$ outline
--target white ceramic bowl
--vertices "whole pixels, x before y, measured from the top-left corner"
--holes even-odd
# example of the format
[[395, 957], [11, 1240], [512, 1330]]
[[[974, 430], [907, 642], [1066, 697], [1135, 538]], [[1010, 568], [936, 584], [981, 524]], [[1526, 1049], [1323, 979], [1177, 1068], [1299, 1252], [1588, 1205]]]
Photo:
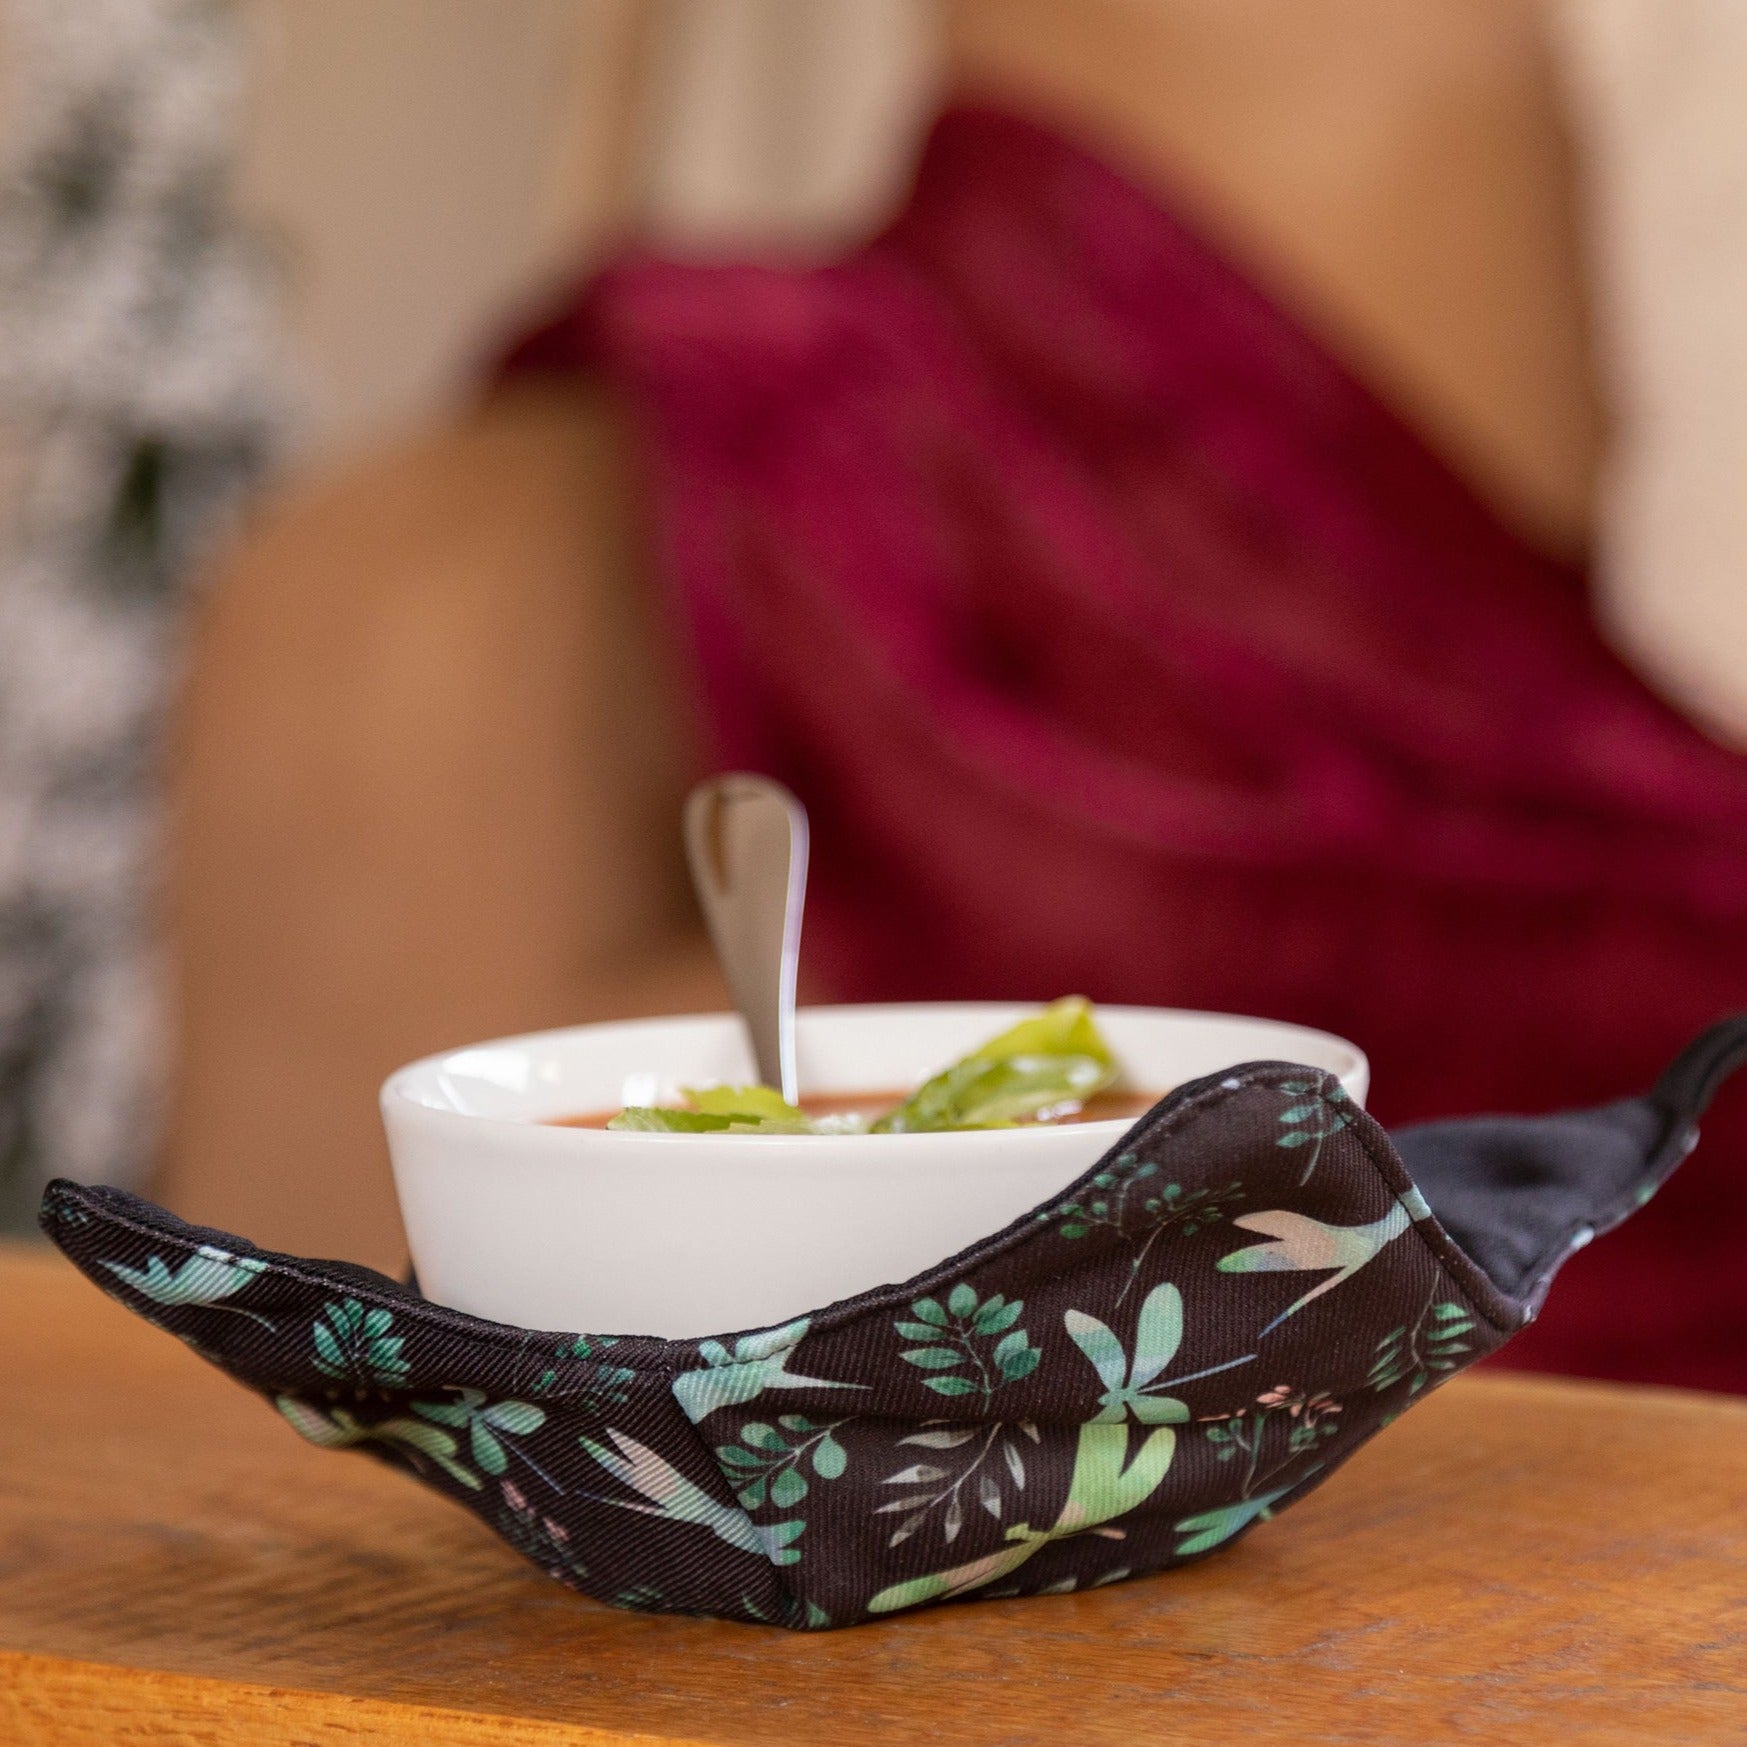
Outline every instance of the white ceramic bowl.
[[[754, 1078], [742, 1025], [730, 1014], [582, 1026], [481, 1044], [412, 1063], [386, 1081], [381, 1097], [399, 1199], [421, 1288], [433, 1301], [524, 1328], [697, 1337], [777, 1324], [870, 1288], [905, 1279], [1003, 1227], [1063, 1189], [1121, 1137], [1126, 1121], [963, 1133], [863, 1136], [668, 1135], [553, 1126], [550, 1118], [675, 1100], [681, 1088]], [[1037, 1007], [969, 1003], [806, 1008], [798, 1018], [798, 1068], [803, 1094], [906, 1090]], [[1101, 1005], [1096, 1014], [1132, 1088], [1159, 1091], [1242, 1062], [1278, 1058], [1328, 1069], [1361, 1104], [1368, 1088], [1368, 1064], [1358, 1048], [1324, 1032], [1233, 1016]]]

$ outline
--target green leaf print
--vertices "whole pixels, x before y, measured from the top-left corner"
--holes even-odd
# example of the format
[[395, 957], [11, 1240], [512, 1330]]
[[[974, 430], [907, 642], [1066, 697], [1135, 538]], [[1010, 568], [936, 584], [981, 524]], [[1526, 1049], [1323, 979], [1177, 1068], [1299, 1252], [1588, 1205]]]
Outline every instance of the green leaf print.
[[1324, 1142], [1332, 1135], [1350, 1126], [1354, 1112], [1344, 1088], [1333, 1077], [1314, 1082], [1290, 1081], [1281, 1083], [1278, 1089], [1290, 1102], [1276, 1119], [1283, 1131], [1276, 1140], [1276, 1146], [1287, 1149], [1310, 1148], [1307, 1160], [1298, 1180], [1300, 1184], [1307, 1183], [1317, 1167]]
[[683, 1412], [694, 1425], [719, 1408], [744, 1405], [766, 1391], [778, 1389], [862, 1389], [868, 1386], [790, 1374], [785, 1366], [807, 1333], [810, 1319], [803, 1318], [784, 1326], [739, 1338], [731, 1355], [719, 1341], [707, 1340], [698, 1344], [704, 1367], [679, 1374], [674, 1378], [671, 1389]]
[[828, 1481], [841, 1477], [847, 1466], [846, 1452], [832, 1434], [846, 1421], [821, 1424], [800, 1415], [784, 1415], [775, 1426], [755, 1421], [741, 1426], [738, 1443], [717, 1446], [716, 1453], [744, 1509], [754, 1511], [769, 1503], [779, 1509], [788, 1509], [805, 1498], [809, 1492], [808, 1468], [816, 1479]]
[[1294, 1488], [1288, 1485], [1258, 1496], [1183, 1518], [1174, 1525], [1176, 1533], [1186, 1537], [1177, 1544], [1176, 1557], [1185, 1557], [1207, 1551], [1230, 1539], [1254, 1521], [1268, 1519], [1272, 1514], [1272, 1505]]
[[427, 1419], [468, 1431], [471, 1456], [480, 1468], [494, 1476], [502, 1476], [509, 1460], [500, 1436], [522, 1436], [537, 1430], [546, 1422], [545, 1410], [532, 1404], [516, 1400], [489, 1403], [485, 1392], [451, 1385], [454, 1400], [446, 1402], [413, 1402], [411, 1411]]
[[1471, 1347], [1463, 1337], [1473, 1330], [1475, 1321], [1464, 1306], [1453, 1301], [1430, 1302], [1414, 1323], [1390, 1330], [1376, 1345], [1368, 1379], [1371, 1388], [1380, 1393], [1410, 1378], [1409, 1396], [1416, 1394], [1434, 1378], [1459, 1369]]
[[1178, 1183], [1158, 1183], [1159, 1165], [1126, 1152], [1092, 1178], [1091, 1191], [1037, 1215], [1040, 1220], [1056, 1220], [1060, 1237], [1074, 1242], [1101, 1228], [1119, 1234], [1130, 1246], [1130, 1273], [1115, 1303], [1120, 1306], [1136, 1282], [1153, 1245], [1171, 1232], [1186, 1238], [1229, 1216], [1232, 1207], [1244, 1198], [1242, 1184], [1234, 1182], [1221, 1188], [1206, 1186], [1186, 1191]]
[[635, 1381], [635, 1370], [609, 1364], [597, 1355], [616, 1344], [615, 1338], [580, 1335], [559, 1340], [553, 1355], [559, 1361], [581, 1360], [590, 1362], [590, 1370], [579, 1375], [574, 1369], [561, 1372], [558, 1366], [549, 1364], [527, 1387], [530, 1394], [541, 1397], [553, 1393], [563, 1377], [562, 1398], [566, 1405], [577, 1405], [603, 1419], [628, 1399], [629, 1385]]
[[358, 1300], [351, 1298], [323, 1303], [323, 1316], [313, 1323], [314, 1365], [321, 1374], [359, 1389], [388, 1389], [404, 1385], [410, 1368], [401, 1354], [403, 1338], [389, 1333], [393, 1320], [392, 1312], [379, 1306], [366, 1310]]
[[1100, 1320], [1076, 1309], [1064, 1313], [1065, 1330], [1093, 1366], [1106, 1389], [1092, 1423], [1121, 1423], [1131, 1413], [1140, 1424], [1179, 1424], [1188, 1420], [1188, 1408], [1178, 1399], [1149, 1392], [1149, 1387], [1175, 1356], [1182, 1339], [1182, 1298], [1176, 1286], [1163, 1283], [1146, 1297], [1137, 1320], [1134, 1357], [1131, 1365], [1117, 1336]]
[[158, 1255], [150, 1256], [143, 1271], [108, 1261], [101, 1264], [150, 1301], [165, 1307], [202, 1307], [243, 1315], [272, 1332], [274, 1324], [263, 1316], [240, 1307], [217, 1302], [235, 1295], [267, 1270], [267, 1262], [255, 1257], [238, 1257], [211, 1245], [203, 1245], [173, 1273]]
[[977, 1589], [1004, 1579], [1052, 1542], [1087, 1532], [1101, 1532], [1101, 1526], [1137, 1508], [1156, 1490], [1168, 1471], [1175, 1451], [1175, 1432], [1168, 1427], [1150, 1431], [1131, 1461], [1129, 1457], [1130, 1432], [1126, 1424], [1090, 1424], [1080, 1428], [1070, 1492], [1054, 1525], [1039, 1531], [1022, 1522], [1007, 1528], [1007, 1546], [953, 1569], [892, 1585], [876, 1594], [868, 1603], [869, 1613], [891, 1612]]
[[[1240, 1462], [1244, 1465], [1239, 1496], [1248, 1500], [1258, 1483], [1274, 1478], [1299, 1457], [1338, 1433], [1343, 1404], [1323, 1390], [1311, 1393], [1282, 1383], [1259, 1395], [1252, 1404], [1228, 1414], [1213, 1416], [1201, 1420], [1205, 1437], [1221, 1463]], [[1271, 1440], [1278, 1460], [1267, 1461], [1266, 1447]], [[1277, 1425], [1285, 1428], [1283, 1437], [1271, 1431]]]
[[279, 1395], [275, 1403], [284, 1418], [304, 1439], [326, 1448], [344, 1448], [375, 1441], [403, 1453], [417, 1470], [420, 1457], [426, 1458], [463, 1485], [478, 1491], [482, 1482], [456, 1459], [457, 1442], [448, 1432], [419, 1419], [400, 1416], [372, 1424], [363, 1422], [343, 1408], [322, 1409], [290, 1395]]
[[790, 1544], [804, 1532], [806, 1525], [803, 1520], [793, 1519], [766, 1525], [754, 1525], [754, 1531], [767, 1557], [774, 1566], [787, 1566], [800, 1562], [803, 1554]]
[[1023, 1314], [1023, 1302], [997, 1294], [982, 1302], [969, 1284], [962, 1281], [953, 1287], [944, 1306], [927, 1296], [910, 1304], [911, 1319], [896, 1319], [894, 1329], [904, 1340], [929, 1343], [904, 1349], [899, 1357], [919, 1370], [943, 1374], [926, 1378], [926, 1387], [950, 1398], [978, 1395], [985, 1403], [999, 1388], [1033, 1374], [1041, 1360], [1041, 1351], [1031, 1345], [1025, 1329], [1016, 1326]]

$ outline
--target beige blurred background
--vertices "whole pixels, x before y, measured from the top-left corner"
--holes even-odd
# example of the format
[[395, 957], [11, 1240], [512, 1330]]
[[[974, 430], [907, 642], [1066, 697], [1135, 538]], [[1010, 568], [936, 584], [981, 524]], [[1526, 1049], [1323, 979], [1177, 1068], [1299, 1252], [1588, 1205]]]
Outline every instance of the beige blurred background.
[[293, 455], [307, 464], [353, 453], [457, 398], [496, 335], [630, 219], [668, 245], [705, 247], [713, 237], [818, 249], [870, 222], [896, 192], [919, 124], [933, 97], [936, 45], [926, 0], [247, 0], [255, 90], [242, 147], [238, 195], [243, 214], [275, 240], [285, 268], [287, 323], [301, 383]]

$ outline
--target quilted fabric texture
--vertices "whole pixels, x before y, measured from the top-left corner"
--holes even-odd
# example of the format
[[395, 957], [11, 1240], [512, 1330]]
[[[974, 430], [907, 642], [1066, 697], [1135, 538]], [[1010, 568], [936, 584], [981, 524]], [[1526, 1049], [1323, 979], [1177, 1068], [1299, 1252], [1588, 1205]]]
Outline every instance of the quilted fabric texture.
[[1651, 1095], [1575, 1116], [1440, 1123], [1391, 1139], [1324, 1074], [1288, 1064], [1257, 1064], [1178, 1089], [1060, 1198], [925, 1274], [770, 1329], [694, 1342], [517, 1329], [469, 1318], [356, 1266], [269, 1254], [117, 1191], [56, 1182], [43, 1200], [44, 1229], [93, 1282], [267, 1398], [302, 1437], [400, 1465], [474, 1512], [551, 1576], [615, 1605], [813, 1628], [849, 1625], [941, 1599], [1068, 1591], [1160, 1570], [1216, 1550], [1289, 1504], [1433, 1386], [1498, 1347], [1531, 1315], [1561, 1259], [1641, 1202], [1691, 1146], [1698, 1111], [1747, 1050], [1747, 1022], [1732, 1021], [1701, 1038]]

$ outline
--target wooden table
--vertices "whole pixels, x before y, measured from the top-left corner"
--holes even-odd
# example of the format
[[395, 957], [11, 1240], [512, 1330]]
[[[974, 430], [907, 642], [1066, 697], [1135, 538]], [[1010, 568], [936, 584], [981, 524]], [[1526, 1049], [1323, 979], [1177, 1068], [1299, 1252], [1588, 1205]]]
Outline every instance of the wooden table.
[[618, 1612], [572, 1595], [525, 1565], [471, 1519], [387, 1469], [302, 1444], [265, 1406], [111, 1303], [52, 1255], [0, 1248], [0, 1741], [11, 1747], [179, 1742], [496, 1744], [940, 1742], [986, 1744], [1548, 1741], [1747, 1743], [1747, 1401], [1492, 1375], [1458, 1381], [1385, 1434], [1324, 1488], [1226, 1554], [1181, 1572], [1081, 1595], [959, 1606], [824, 1636]]

